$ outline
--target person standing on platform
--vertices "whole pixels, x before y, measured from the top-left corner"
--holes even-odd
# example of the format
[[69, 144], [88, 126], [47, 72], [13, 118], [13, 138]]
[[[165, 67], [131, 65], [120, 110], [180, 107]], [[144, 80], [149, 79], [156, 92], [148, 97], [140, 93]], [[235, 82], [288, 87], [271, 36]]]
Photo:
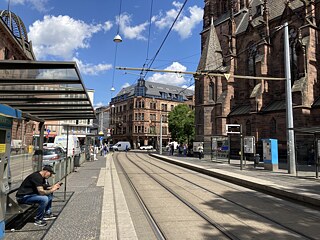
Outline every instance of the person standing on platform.
[[203, 146], [201, 143], [198, 147], [199, 157], [200, 161], [203, 156]]

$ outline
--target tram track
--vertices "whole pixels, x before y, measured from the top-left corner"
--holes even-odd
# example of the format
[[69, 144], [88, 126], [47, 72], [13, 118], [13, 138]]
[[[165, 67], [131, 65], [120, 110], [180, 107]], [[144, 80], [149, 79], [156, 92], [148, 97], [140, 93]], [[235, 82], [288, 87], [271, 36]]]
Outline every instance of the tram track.
[[[262, 214], [257, 211], [255, 211], [252, 209], [244, 206], [219, 194], [216, 193], [211, 190], [204, 187], [198, 184], [196, 184], [187, 179], [169, 171], [150, 162], [147, 163], [150, 164], [156, 167], [173, 175], [178, 178], [183, 180], [208, 192], [209, 192], [214, 195], [225, 200], [246, 210], [261, 217], [265, 218], [265, 219], [274, 223], [282, 227], [287, 229], [292, 232], [302, 236], [306, 238], [307, 239], [316, 239], [309, 236], [305, 235], [305, 234], [298, 231], [271, 218]], [[147, 161], [148, 160], [144, 159], [137, 155], [139, 158], [145, 160], [143, 161]], [[156, 160], [156, 158], [152, 158], [155, 160]]]
[[[127, 157], [130, 162], [146, 174], [157, 183], [169, 192], [175, 197], [189, 208], [195, 213], [206, 221], [207, 223], [215, 228], [228, 239], [235, 240], [239, 240], [239, 238], [232, 234], [227, 231], [224, 227], [219, 225], [218, 223], [213, 220], [208, 216], [201, 211], [195, 206], [189, 202], [173, 190], [154, 177], [149, 173], [132, 161], [132, 160], [127, 153]], [[130, 178], [126, 172], [123, 166], [120, 162], [118, 162], [123, 172], [126, 176], [135, 193], [136, 193], [140, 203], [146, 213], [146, 216], [150, 219], [149, 222], [152, 226], [152, 227], [155, 231], [156, 236], [159, 237], [156, 239], [170, 239], [165, 235], [163, 230], [161, 230], [161, 226], [157, 221], [152, 215], [151, 211], [149, 211], [147, 206], [140, 195]]]
[[[190, 189], [197, 188], [220, 199], [221, 202], [228, 202], [228, 204], [231, 204], [242, 210], [239, 211], [245, 211], [257, 217], [265, 219], [264, 221], [270, 222], [275, 225], [289, 233], [296, 238], [313, 239], [317, 239], [291, 227], [250, 208], [243, 205], [225, 197], [207, 188], [193, 182], [184, 177], [179, 174], [172, 173], [171, 171], [153, 163], [155, 162], [159, 162], [159, 160], [155, 158], [151, 158], [150, 156], [142, 157], [147, 155], [134, 153], [130, 153], [125, 155], [130, 162], [132, 164], [139, 169], [151, 179], [161, 186], [182, 202], [198, 215], [202, 218], [206, 220], [209, 224], [217, 229], [228, 239], [242, 239], [237, 236], [215, 220], [209, 216], [201, 209], [193, 203], [173, 189], [173, 187], [169, 187], [165, 182], [166, 181], [171, 183], [177, 180], [168, 179], [164, 180], [164, 175], [170, 175], [188, 184], [190, 184]], [[158, 169], [162, 174], [158, 174], [154, 169]], [[123, 169], [121, 170], [125, 173], [125, 168], [121, 165]], [[162, 165], [168, 165], [167, 163], [165, 164], [160, 161]], [[151, 164], [150, 159], [154, 160]], [[130, 184], [134, 186], [134, 182]], [[126, 176], [130, 179], [129, 175]], [[189, 174], [191, 172], [188, 170]], [[135, 191], [139, 192], [137, 189]]]

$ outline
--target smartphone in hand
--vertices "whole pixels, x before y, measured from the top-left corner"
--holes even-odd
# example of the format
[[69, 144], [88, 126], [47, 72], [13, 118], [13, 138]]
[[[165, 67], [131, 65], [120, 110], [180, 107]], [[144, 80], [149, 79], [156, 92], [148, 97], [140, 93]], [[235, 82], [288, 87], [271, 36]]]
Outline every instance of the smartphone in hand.
[[61, 181], [59, 184], [60, 186], [64, 184], [62, 183]]

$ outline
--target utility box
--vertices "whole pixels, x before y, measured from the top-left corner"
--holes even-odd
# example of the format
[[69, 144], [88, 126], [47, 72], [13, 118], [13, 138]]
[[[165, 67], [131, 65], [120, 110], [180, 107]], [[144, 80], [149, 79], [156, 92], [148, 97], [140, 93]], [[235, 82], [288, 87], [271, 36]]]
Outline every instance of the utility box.
[[263, 155], [264, 169], [274, 171], [278, 170], [278, 143], [277, 139], [262, 139], [263, 145]]

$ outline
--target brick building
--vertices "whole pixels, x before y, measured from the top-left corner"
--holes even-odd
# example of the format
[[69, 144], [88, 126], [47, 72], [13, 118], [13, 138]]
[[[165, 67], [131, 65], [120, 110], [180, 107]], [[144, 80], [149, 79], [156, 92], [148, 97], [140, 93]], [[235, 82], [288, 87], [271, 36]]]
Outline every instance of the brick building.
[[174, 86], [151, 82], [139, 79], [137, 84], [124, 88], [112, 99], [110, 105], [112, 105], [110, 113], [110, 125], [113, 143], [120, 141], [130, 141], [133, 148], [137, 148], [138, 146], [151, 145], [155, 148], [158, 148], [159, 144], [160, 128], [160, 120], [162, 117], [162, 133], [163, 145], [165, 146], [171, 139], [170, 133], [168, 129], [168, 114], [176, 105], [183, 103], [188, 104], [192, 109], [194, 105], [194, 92], [190, 90]]
[[[0, 60], [36, 60], [33, 52], [32, 45], [28, 38], [26, 29], [20, 17], [16, 15], [12, 12], [8, 12], [7, 10], [0, 10]], [[35, 128], [35, 121], [14, 120], [12, 130], [12, 139], [17, 140], [23, 146], [27, 146], [32, 144], [33, 132]], [[2, 86], [4, 87], [10, 88], [10, 86]]]
[[[320, 0], [205, 0], [203, 23], [203, 30], [201, 34], [202, 55], [198, 67], [198, 71], [213, 73], [230, 73], [231, 77], [227, 81], [226, 77], [204, 76], [197, 77], [195, 87], [196, 129], [196, 141], [210, 141], [210, 137], [216, 135], [225, 135], [225, 124], [230, 123], [242, 124], [244, 135], [254, 136], [257, 141], [263, 138], [276, 138], [279, 142], [280, 155], [286, 155], [286, 105], [285, 82], [281, 81], [233, 78], [234, 75], [285, 78], [284, 47], [284, 31], [282, 27], [284, 23], [288, 22], [289, 29], [290, 57], [291, 70], [294, 128], [319, 126], [320, 118], [320, 70]], [[297, 148], [304, 148], [300, 153], [305, 155], [307, 150], [314, 143], [303, 141], [309, 137], [303, 136], [297, 136]]]

